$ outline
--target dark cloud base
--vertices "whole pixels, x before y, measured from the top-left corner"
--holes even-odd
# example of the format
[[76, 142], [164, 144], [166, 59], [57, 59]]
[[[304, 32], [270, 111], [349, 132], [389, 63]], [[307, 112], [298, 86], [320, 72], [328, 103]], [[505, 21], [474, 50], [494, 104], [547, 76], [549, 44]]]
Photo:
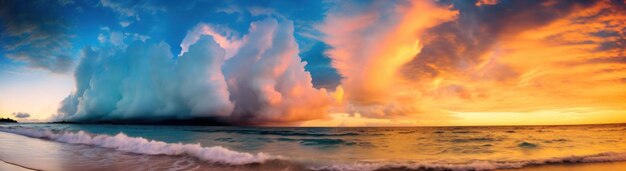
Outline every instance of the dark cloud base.
[[73, 121], [65, 120], [52, 122], [52, 123], [71, 124], [118, 124], [122, 125], [126, 124], [141, 125], [192, 125], [215, 126], [224, 126], [243, 125], [247, 124], [241, 123], [230, 122], [221, 118], [215, 117], [197, 117], [199, 118], [185, 119], [178, 119], [164, 118], [160, 119], [152, 118], [152, 120], [141, 119], [107, 120], [87, 120]]

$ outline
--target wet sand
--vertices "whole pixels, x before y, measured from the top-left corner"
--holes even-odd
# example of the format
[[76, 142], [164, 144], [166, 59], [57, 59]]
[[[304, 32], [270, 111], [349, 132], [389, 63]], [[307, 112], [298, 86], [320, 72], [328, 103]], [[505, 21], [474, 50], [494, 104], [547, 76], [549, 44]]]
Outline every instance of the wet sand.
[[[513, 169], [497, 170], [500, 171], [597, 171], [601, 170], [612, 171], [626, 170], [626, 162], [608, 162], [606, 163], [588, 163], [566, 164], [545, 165], [541, 166], [534, 166], [517, 169]], [[30, 168], [29, 170], [28, 166], [21, 166], [10, 163], [7, 163], [3, 161], [0, 161], [0, 170], [15, 171], [33, 171], [38, 169]]]
[[608, 171], [621, 171], [626, 170], [626, 162], [607, 162], [603, 163], [585, 163], [563, 164], [544, 165], [540, 166], [531, 166], [518, 169], [514, 169], [498, 170], [499, 171], [603, 171], [601, 170]]
[[67, 171], [116, 170], [127, 170], [131, 171], [138, 170], [196, 170], [225, 171], [236, 170], [240, 171], [277, 170], [306, 170], [303, 167], [289, 163], [280, 161], [274, 161], [261, 165], [242, 165], [234, 166], [216, 165], [194, 159], [189, 157], [157, 155], [142, 155], [116, 151], [104, 148], [82, 145], [69, 144], [56, 142], [3, 132], [0, 132], [0, 171], [20, 171], [24, 170]]
[[95, 148], [90, 146], [66, 144], [12, 134], [8, 133], [0, 132], [0, 160], [0, 170], [83, 170], [146, 170], [146, 168], [150, 168], [158, 170], [167, 170], [168, 168], [191, 169], [175, 160], [158, 160], [162, 158], [169, 159], [169, 157], [161, 156], [149, 156], [133, 155], [101, 148]]
[[23, 166], [16, 165], [12, 163], [8, 163], [4, 161], [0, 161], [0, 170], [5, 171], [32, 171], [37, 169], [30, 169], [26, 168]]

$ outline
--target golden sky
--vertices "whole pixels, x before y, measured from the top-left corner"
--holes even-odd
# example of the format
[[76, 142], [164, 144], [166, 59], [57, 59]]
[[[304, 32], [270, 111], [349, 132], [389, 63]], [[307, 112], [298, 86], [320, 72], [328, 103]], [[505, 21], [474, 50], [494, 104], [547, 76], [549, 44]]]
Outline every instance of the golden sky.
[[[624, 51], [626, 44], [626, 8], [606, 1], [600, 1], [590, 4], [570, 4], [557, 1], [549, 1], [539, 4], [520, 3], [517, 9], [502, 10], [497, 2], [478, 3], [470, 9], [455, 9], [449, 6], [435, 5], [426, 1], [415, 1], [409, 6], [398, 6], [395, 11], [372, 10], [358, 14], [344, 12], [345, 8], [340, 8], [329, 15], [321, 30], [328, 35], [325, 39], [334, 49], [328, 52], [339, 72], [345, 77], [341, 85], [345, 92], [342, 109], [358, 115], [334, 115], [334, 121], [328, 122], [338, 125], [380, 124], [385, 125], [461, 125], [553, 124], [570, 124], [626, 122], [626, 58]], [[305, 125], [324, 124], [320, 122], [307, 122]], [[375, 120], [364, 120], [364, 116]]]

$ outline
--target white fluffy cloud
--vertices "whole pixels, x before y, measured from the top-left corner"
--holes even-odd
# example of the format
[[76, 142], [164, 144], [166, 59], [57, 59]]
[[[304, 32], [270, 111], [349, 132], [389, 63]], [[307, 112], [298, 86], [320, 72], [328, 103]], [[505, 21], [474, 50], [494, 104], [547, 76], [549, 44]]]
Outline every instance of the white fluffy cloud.
[[325, 117], [327, 108], [330, 104], [331, 100], [324, 89], [320, 90], [313, 88], [312, 79], [309, 73], [304, 70], [305, 63], [300, 61], [298, 54], [298, 47], [293, 36], [293, 23], [289, 21], [280, 21], [270, 19], [257, 22], [252, 24], [248, 35], [246, 35], [238, 52], [225, 63], [224, 70], [231, 94], [231, 99], [235, 100], [236, 106], [233, 116], [247, 122], [269, 121], [278, 122], [299, 121]]
[[[156, 121], [161, 120], [202, 118], [213, 118], [223, 121], [261, 124], [269, 122], [285, 122], [300, 121], [325, 117], [326, 111], [332, 101], [325, 91], [313, 88], [310, 74], [304, 70], [305, 63], [299, 61], [298, 48], [293, 36], [293, 23], [289, 21], [280, 21], [273, 19], [266, 19], [251, 24], [250, 32], [240, 40], [229, 40], [216, 33], [192, 35], [193, 40], [183, 41], [186, 52], [176, 58], [172, 54], [167, 43], [136, 42], [124, 47], [112, 47], [100, 49], [92, 48], [85, 48], [82, 59], [75, 72], [76, 90], [61, 103], [57, 120], [83, 121], [108, 121], [131, 120]], [[226, 46], [237, 44], [236, 50]]]

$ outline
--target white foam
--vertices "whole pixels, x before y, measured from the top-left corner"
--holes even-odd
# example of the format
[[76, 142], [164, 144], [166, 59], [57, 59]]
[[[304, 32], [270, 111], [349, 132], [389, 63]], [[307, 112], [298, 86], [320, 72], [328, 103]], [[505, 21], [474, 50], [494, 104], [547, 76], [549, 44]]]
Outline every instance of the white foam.
[[73, 144], [82, 144], [95, 146], [109, 148], [121, 151], [139, 154], [158, 155], [188, 155], [206, 161], [223, 164], [236, 165], [240, 165], [256, 163], [262, 163], [265, 161], [279, 158], [263, 153], [259, 153], [255, 154], [233, 151], [220, 146], [207, 147], [203, 147], [199, 144], [166, 143], [160, 141], [150, 140], [139, 137], [130, 137], [122, 133], [113, 136], [107, 135], [91, 135], [82, 131], [76, 132], [62, 132], [56, 133], [49, 130], [42, 130], [19, 127], [0, 127], [0, 131], [12, 133], [37, 138], [41, 138], [61, 142]]

